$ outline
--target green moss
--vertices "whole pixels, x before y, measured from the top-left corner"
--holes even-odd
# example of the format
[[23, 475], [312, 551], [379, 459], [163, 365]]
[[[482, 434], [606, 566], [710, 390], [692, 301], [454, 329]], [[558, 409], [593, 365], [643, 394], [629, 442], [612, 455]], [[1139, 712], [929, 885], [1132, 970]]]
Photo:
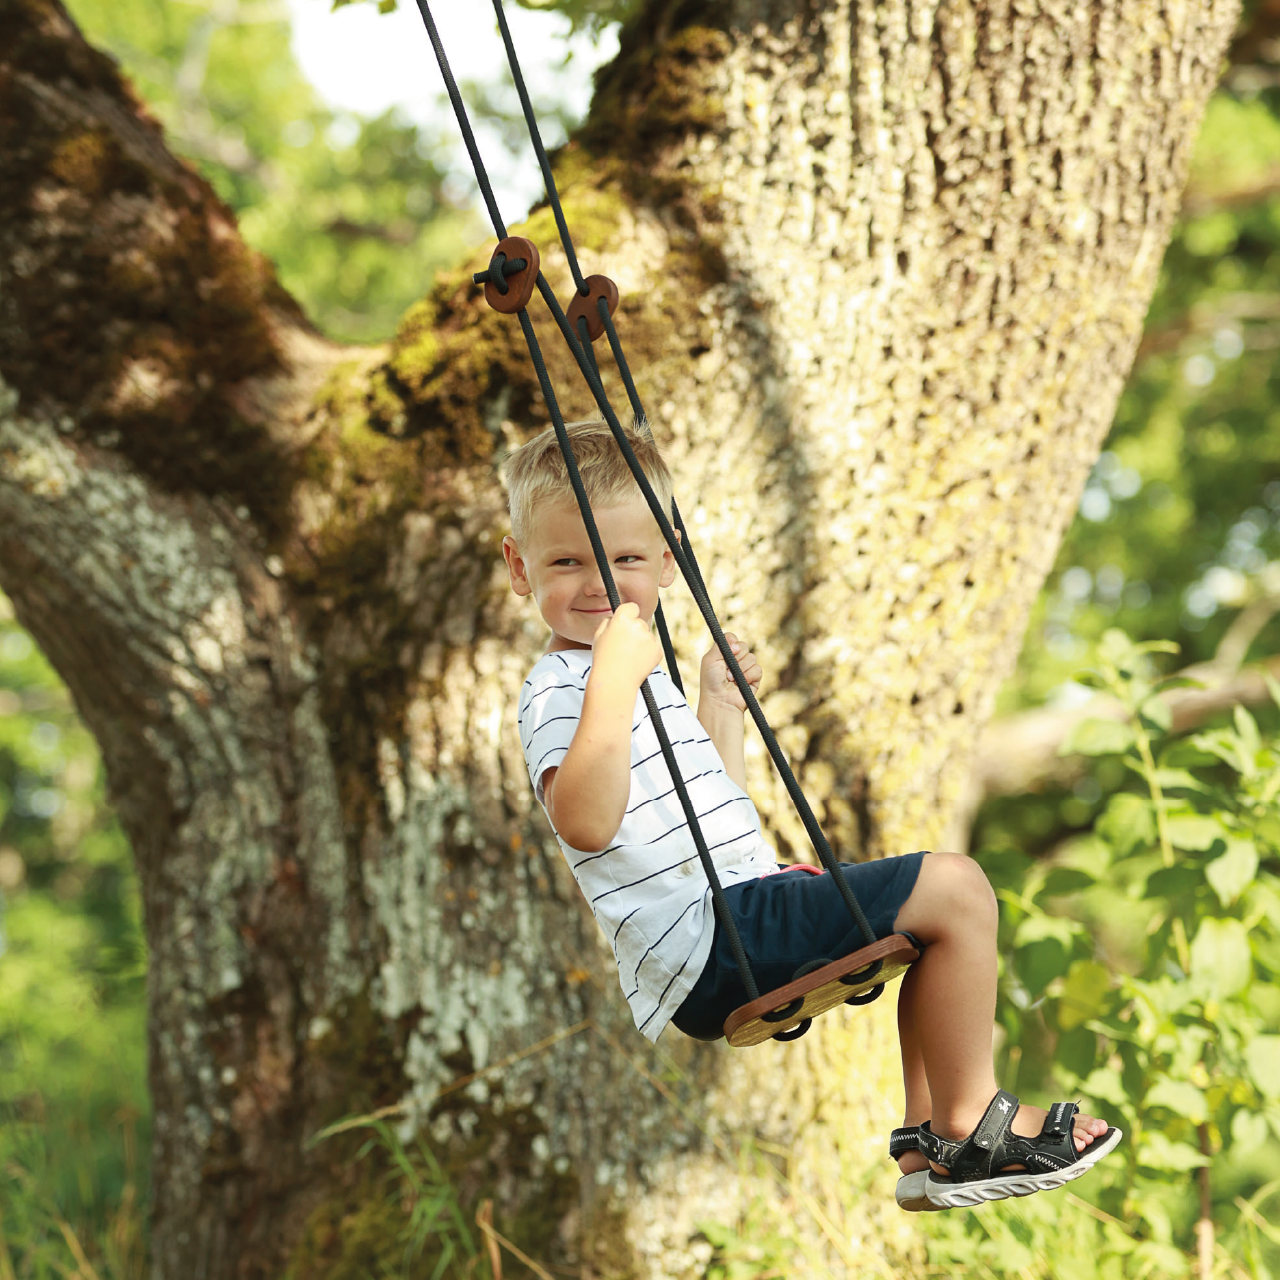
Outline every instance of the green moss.
[[97, 128], [59, 140], [49, 161], [49, 170], [52, 176], [86, 196], [99, 195], [104, 180], [118, 161], [118, 150], [104, 128]]
[[627, 181], [637, 194], [661, 181], [662, 152], [692, 134], [716, 128], [723, 119], [723, 100], [708, 90], [718, 66], [733, 48], [727, 31], [694, 24], [668, 33], [664, 29], [671, 17], [655, 8], [625, 32], [619, 57], [599, 74], [590, 115], [580, 137], [591, 148], [637, 160], [627, 168]]

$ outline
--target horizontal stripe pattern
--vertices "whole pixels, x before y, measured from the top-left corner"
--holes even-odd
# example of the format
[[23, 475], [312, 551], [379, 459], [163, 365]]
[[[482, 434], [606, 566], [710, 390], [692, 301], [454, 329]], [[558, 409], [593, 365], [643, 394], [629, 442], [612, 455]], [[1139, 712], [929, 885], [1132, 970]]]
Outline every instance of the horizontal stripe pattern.
[[[579, 851], [557, 838], [577, 882], [616, 958], [620, 982], [638, 1028], [651, 1040], [656, 1040], [697, 980], [709, 954], [715, 927], [711, 896], [693, 839], [641, 694], [637, 695], [631, 735], [631, 788], [623, 823], [610, 845], [601, 852]], [[722, 883], [726, 885], [773, 871], [777, 859], [762, 837], [758, 815], [749, 797], [728, 777], [714, 745], [667, 674], [655, 669], [649, 682], [695, 813]], [[521, 692], [517, 718], [524, 755], [537, 798], [545, 804], [541, 778], [564, 759], [577, 729], [592, 658], [590, 650], [569, 650], [546, 655], [532, 670]]]

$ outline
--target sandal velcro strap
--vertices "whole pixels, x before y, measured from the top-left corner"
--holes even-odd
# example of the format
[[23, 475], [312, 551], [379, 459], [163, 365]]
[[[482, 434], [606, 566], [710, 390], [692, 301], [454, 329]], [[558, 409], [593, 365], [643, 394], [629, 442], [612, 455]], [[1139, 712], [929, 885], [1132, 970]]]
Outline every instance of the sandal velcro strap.
[[966, 1140], [956, 1141], [946, 1139], [932, 1132], [929, 1121], [920, 1126], [919, 1148], [931, 1162], [949, 1166], [957, 1155]]
[[895, 1159], [908, 1152], [920, 1150], [920, 1126], [912, 1126], [892, 1130], [890, 1138], [889, 1149], [890, 1158]]
[[1051, 1107], [1041, 1132], [1043, 1137], [1062, 1137], [1071, 1133], [1074, 1127], [1074, 1117], [1080, 1111], [1077, 1103], [1058, 1102]]

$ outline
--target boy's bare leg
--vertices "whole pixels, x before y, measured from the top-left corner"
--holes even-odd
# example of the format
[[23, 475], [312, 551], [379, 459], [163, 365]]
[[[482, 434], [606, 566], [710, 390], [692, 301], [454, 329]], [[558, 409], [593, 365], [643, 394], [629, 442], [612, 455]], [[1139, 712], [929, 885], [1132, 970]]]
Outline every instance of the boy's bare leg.
[[[916, 1024], [916, 1000], [915, 989], [919, 980], [920, 965], [916, 964], [904, 976], [900, 986], [897, 1017], [900, 1042], [905, 1097], [904, 1126], [913, 1127], [929, 1120], [932, 1114], [932, 1104]], [[906, 1151], [898, 1159], [900, 1171], [904, 1174], [914, 1173], [925, 1168], [928, 1162], [922, 1153], [915, 1151]]]
[[[915, 934], [927, 947], [905, 979], [898, 1003], [908, 1124], [929, 1120], [934, 1133], [957, 1140], [973, 1132], [996, 1092], [991, 1041], [996, 995], [997, 906], [993, 891], [977, 864], [963, 855], [932, 853], [924, 857], [915, 888], [899, 912], [895, 927]], [[1013, 1132], [1026, 1136], [1038, 1135], [1047, 1113], [1041, 1109], [1022, 1104], [1012, 1123]], [[1107, 1125], [1096, 1117], [1076, 1116], [1075, 1140], [1078, 1151], [1106, 1132]], [[923, 1157], [913, 1152], [914, 1160], [904, 1156], [900, 1166], [905, 1173], [923, 1167]]]

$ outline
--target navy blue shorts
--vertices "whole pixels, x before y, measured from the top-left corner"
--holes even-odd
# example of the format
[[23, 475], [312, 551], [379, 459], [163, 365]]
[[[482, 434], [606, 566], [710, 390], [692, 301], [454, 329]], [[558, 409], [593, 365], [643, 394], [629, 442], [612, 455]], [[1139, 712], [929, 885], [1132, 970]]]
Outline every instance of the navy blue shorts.
[[[816, 958], [838, 959], [867, 945], [830, 875], [794, 869], [730, 885], [724, 892], [761, 994], [788, 984], [799, 966]], [[673, 1024], [685, 1034], [705, 1042], [720, 1039], [727, 1016], [749, 1000], [718, 918], [711, 952], [698, 981], [673, 1017]], [[924, 852], [841, 866], [878, 940], [894, 933], [897, 914], [915, 887]]]

